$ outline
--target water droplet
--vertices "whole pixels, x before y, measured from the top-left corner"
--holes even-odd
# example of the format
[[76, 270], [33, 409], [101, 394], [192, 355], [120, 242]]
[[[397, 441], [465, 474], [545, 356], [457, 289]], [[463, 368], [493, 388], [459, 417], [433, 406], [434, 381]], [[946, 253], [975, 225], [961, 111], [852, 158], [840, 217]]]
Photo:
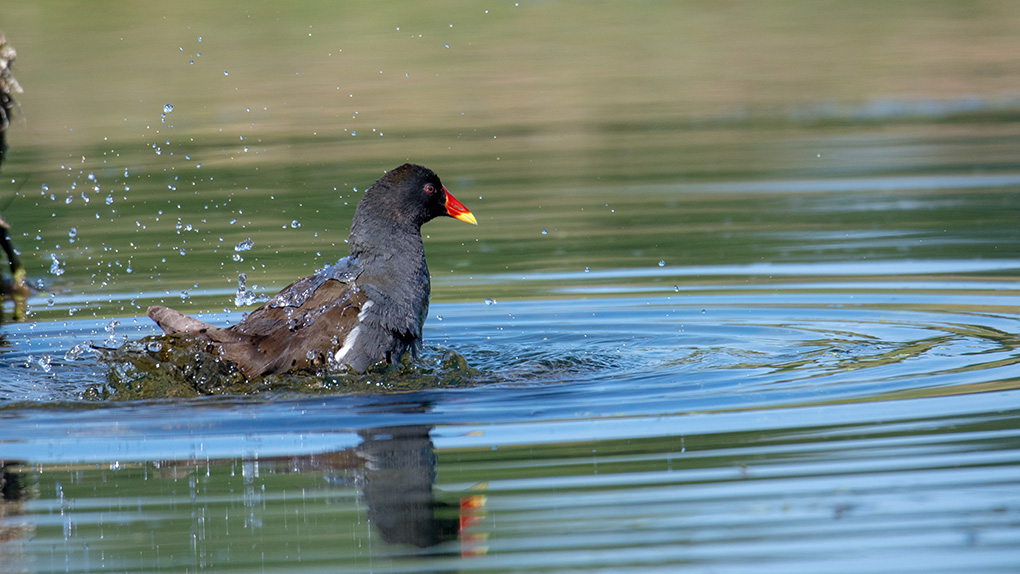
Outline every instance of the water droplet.
[[112, 204], [114, 200], [113, 196], [112, 195], [108, 195], [105, 200], [105, 203], [108, 205]]
[[585, 273], [589, 273], [590, 271], [590, 267], [586, 266], [584, 270]]
[[545, 229], [544, 228], [541, 232], [542, 235], [547, 235], [548, 233], [549, 232]]
[[248, 251], [254, 247], [254, 242], [251, 238], [247, 238], [236, 245], [235, 244], [234, 250], [238, 252]]
[[75, 227], [71, 227], [69, 231], [69, 237], [71, 238], [75, 238], [77, 234], [77, 230]]
[[163, 108], [163, 112], [164, 114], [168, 114], [172, 112], [174, 108], [174, 106], [173, 105], [168, 103], [169, 104], [165, 104]]
[[298, 228], [302, 226], [298, 220], [292, 220], [291, 224], [290, 222], [290, 227], [293, 228]]
[[680, 287], [678, 285], [674, 285], [674, 291], [676, 292], [680, 292]]
[[666, 264], [665, 260], [661, 260], [658, 262], [658, 266], [660, 267], [664, 267]]
[[186, 255], [186, 251], [185, 248], [181, 247], [183, 248], [179, 248], [179, 252], [182, 256]]
[[437, 321], [442, 321], [444, 320], [444, 316], [442, 315], [436, 315]]
[[229, 74], [230, 73], [226, 70], [224, 70], [223, 74], [224, 76], [228, 76]]
[[[248, 304], [249, 295], [246, 287], [247, 273], [240, 273], [238, 276], [238, 288], [235, 297], [235, 306], [239, 307]], [[240, 257], [235, 254], [235, 258]]]
[[490, 306], [496, 304], [496, 302], [494, 299], [490, 298], [486, 298], [485, 300], [485, 304], [488, 306]]
[[43, 354], [37, 361], [38, 366], [45, 372], [49, 373], [52, 369], [51, 364], [51, 359], [49, 355]]
[[60, 267], [61, 263], [55, 254], [50, 254], [52, 262], [50, 269], [50, 273], [59, 276], [63, 274], [65, 270]]
[[71, 348], [65, 353], [64, 358], [65, 361], [74, 361], [81, 357], [81, 355], [85, 352], [86, 346], [85, 344], [78, 344]]

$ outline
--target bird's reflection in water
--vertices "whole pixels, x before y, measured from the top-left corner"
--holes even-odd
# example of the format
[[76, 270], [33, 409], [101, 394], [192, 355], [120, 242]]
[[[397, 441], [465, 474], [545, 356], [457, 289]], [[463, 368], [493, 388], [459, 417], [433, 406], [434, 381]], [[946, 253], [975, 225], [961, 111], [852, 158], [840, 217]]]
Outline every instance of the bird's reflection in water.
[[441, 554], [453, 553], [468, 556], [484, 553], [484, 535], [468, 532], [484, 515], [485, 497], [475, 490], [463, 493], [437, 493], [434, 487], [437, 476], [437, 458], [430, 434], [432, 427], [425, 425], [409, 425], [371, 428], [357, 432], [363, 440], [355, 449], [290, 458], [287, 465], [294, 471], [348, 474], [353, 468], [357, 476], [355, 483], [363, 496], [369, 520], [385, 543], [428, 548], [460, 539], [461, 544]]
[[22, 543], [30, 537], [31, 531], [27, 523], [5, 519], [23, 514], [23, 503], [26, 497], [27, 491], [22, 474], [14, 471], [21, 463], [0, 460], [0, 567], [6, 562], [14, 563], [23, 556]]
[[[229, 512], [242, 498], [247, 506], [255, 497], [262, 501], [295, 500], [280, 488], [280, 475], [304, 474], [324, 492], [334, 491], [341, 497], [331, 500], [347, 500], [352, 487], [359, 491], [363, 510], [353, 527], [366, 515], [375, 540], [383, 540], [388, 555], [471, 556], [485, 552], [478, 528], [472, 528], [484, 512], [484, 497], [475, 489], [461, 493], [436, 490], [437, 458], [428, 425], [408, 425], [356, 430], [345, 434], [362, 438], [356, 446], [306, 455], [218, 460], [176, 460], [117, 465], [117, 470], [96, 466], [95, 473], [125, 472], [134, 473], [120, 478], [125, 486], [134, 478], [164, 482], [167, 486], [133, 484], [124, 488], [147, 488], [153, 495], [153, 504], [162, 507], [162, 493], [175, 492], [177, 481], [187, 478], [192, 485], [192, 494], [201, 490], [209, 500], [191, 498], [193, 503], [202, 505], [204, 514], [221, 516], [220, 510], [211, 510], [211, 505], [224, 504], [222, 514], [227, 522], [240, 519], [242, 515]], [[23, 500], [38, 497], [38, 489], [24, 487], [44, 478], [30, 466], [9, 463], [2, 467], [0, 518], [23, 513]], [[305, 535], [284, 521], [256, 519], [244, 522], [249, 527], [256, 524], [282, 539]], [[0, 558], [14, 551], [30, 530], [21, 527], [0, 529]], [[62, 471], [77, 473], [90, 471], [73, 465], [47, 465], [47, 480], [55, 480], [59, 491]], [[337, 506], [332, 523], [338, 537], [346, 528], [339, 526], [349, 520], [350, 505]], [[149, 524], [151, 508], [140, 504], [138, 525]], [[229, 533], [230, 527], [216, 518], [206, 526]], [[264, 514], [266, 518], [278, 516], [275, 509]], [[139, 469], [158, 469], [153, 476]], [[156, 526], [164, 537], [166, 525]], [[332, 499], [311, 497], [327, 503]], [[224, 538], [220, 543], [229, 546], [231, 542]], [[33, 524], [31, 515], [23, 524]], [[234, 474], [239, 463], [242, 471]]]
[[377, 428], [359, 432], [365, 441], [356, 448], [356, 454], [364, 461], [362, 489], [369, 519], [386, 542], [408, 544], [424, 548], [455, 539], [459, 528], [459, 505], [437, 500], [433, 488], [436, 479], [437, 465], [433, 444], [429, 435], [431, 427], [421, 426]]

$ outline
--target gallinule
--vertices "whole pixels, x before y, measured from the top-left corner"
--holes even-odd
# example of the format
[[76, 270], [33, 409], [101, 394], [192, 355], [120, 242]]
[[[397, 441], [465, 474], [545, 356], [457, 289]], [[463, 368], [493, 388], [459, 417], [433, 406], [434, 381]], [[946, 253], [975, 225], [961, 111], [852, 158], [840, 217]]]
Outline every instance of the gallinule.
[[295, 370], [346, 367], [361, 373], [378, 362], [398, 362], [407, 350], [416, 353], [420, 349], [422, 330], [429, 304], [430, 282], [420, 229], [423, 224], [439, 216], [449, 216], [477, 225], [474, 215], [449, 193], [434, 172], [419, 165], [405, 164], [385, 174], [368, 189], [356, 209], [349, 239], [350, 255], [315, 274], [292, 283], [236, 325], [221, 329], [160, 305], [149, 308], [147, 314], [167, 333], [185, 335], [205, 343], [208, 351], [236, 364], [247, 376], [261, 376]]

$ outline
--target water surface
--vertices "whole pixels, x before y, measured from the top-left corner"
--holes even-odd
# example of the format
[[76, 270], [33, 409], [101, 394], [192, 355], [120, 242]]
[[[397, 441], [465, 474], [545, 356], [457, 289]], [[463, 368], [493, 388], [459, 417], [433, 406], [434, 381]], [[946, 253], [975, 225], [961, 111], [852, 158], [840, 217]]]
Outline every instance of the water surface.
[[[808, 6], [799, 3], [612, 6], [511, 3], [469, 9], [453, 4], [374, 6], [180, 5], [170, 9], [116, 2], [96, 11], [47, 2], [8, 8], [2, 25], [16, 49], [24, 121], [12, 125], [10, 162], [3, 166], [2, 209], [38, 290], [26, 321], [0, 327], [0, 570], [7, 572], [678, 572], [1015, 572], [1020, 566], [1020, 193], [1020, 103], [1014, 86], [1020, 17], [1013, 3]], [[161, 362], [144, 309], [159, 302], [225, 325], [286, 284], [345, 255], [349, 221], [362, 191], [385, 170], [408, 160], [430, 165], [480, 220], [477, 228], [442, 219], [424, 228], [433, 292], [422, 365], [360, 376], [291, 376], [236, 384], [207, 373], [195, 384], [169, 377], [166, 363], [146, 373], [102, 350], [130, 346], [139, 365]]]

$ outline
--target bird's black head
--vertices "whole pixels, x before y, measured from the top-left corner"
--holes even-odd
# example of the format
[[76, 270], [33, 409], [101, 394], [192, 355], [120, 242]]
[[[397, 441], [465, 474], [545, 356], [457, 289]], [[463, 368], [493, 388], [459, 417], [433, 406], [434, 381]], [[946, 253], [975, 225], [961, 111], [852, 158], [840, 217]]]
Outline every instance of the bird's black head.
[[406, 163], [388, 172], [370, 187], [359, 204], [355, 218], [356, 223], [362, 218], [379, 219], [402, 227], [407, 226], [419, 227], [423, 224], [439, 216], [450, 216], [472, 224], [478, 224], [472, 213], [448, 192], [436, 174], [423, 166]]
[[472, 224], [478, 224], [473, 214], [449, 193], [434, 172], [420, 165], [404, 164], [390, 171], [369, 187], [357, 208], [351, 230], [350, 243], [352, 253], [400, 249], [394, 246], [414, 237], [420, 246], [420, 229], [423, 224], [439, 216], [450, 216]]

